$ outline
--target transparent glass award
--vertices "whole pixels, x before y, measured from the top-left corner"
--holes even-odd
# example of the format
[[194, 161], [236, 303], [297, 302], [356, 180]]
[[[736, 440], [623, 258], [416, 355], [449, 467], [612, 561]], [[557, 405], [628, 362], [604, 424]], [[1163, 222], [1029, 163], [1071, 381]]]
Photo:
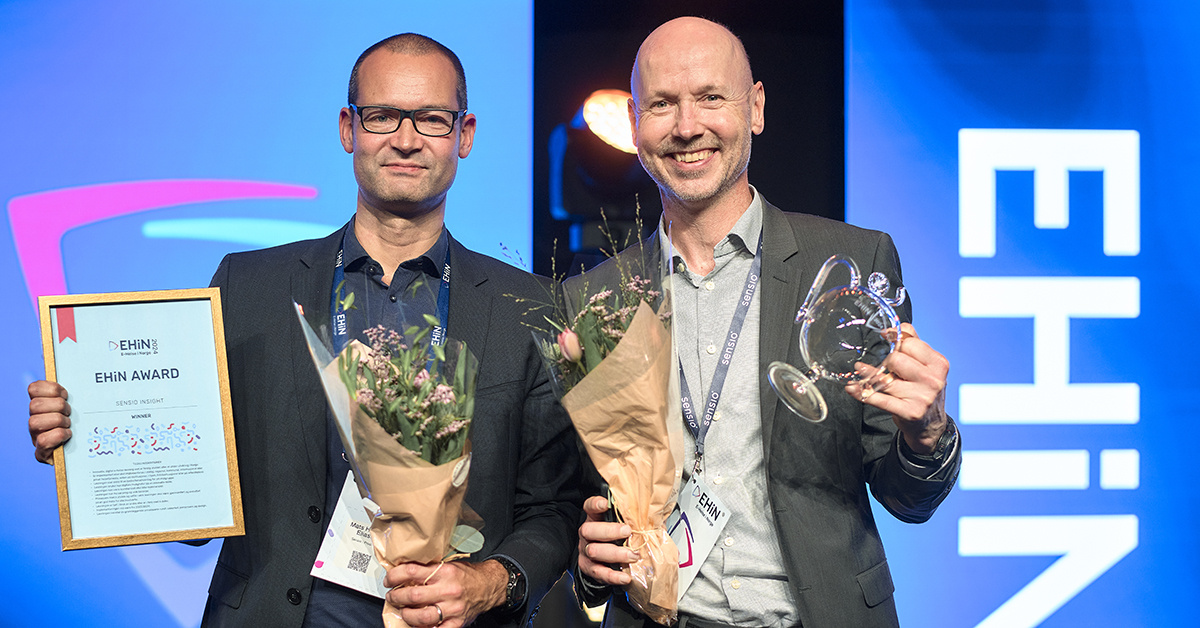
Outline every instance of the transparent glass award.
[[[779, 398], [797, 415], [812, 422], [824, 421], [828, 413], [827, 403], [815, 384], [822, 378], [844, 385], [864, 380], [859, 368], [873, 378], [881, 377], [887, 372], [883, 361], [900, 345], [899, 319], [894, 309], [904, 302], [906, 295], [902, 286], [896, 288], [894, 298], [885, 297], [891, 286], [884, 273], [875, 272], [870, 275], [866, 286], [862, 286], [860, 270], [852, 259], [835, 254], [823, 264], [795, 320], [804, 370], [780, 361], [772, 362], [768, 368], [768, 380]], [[824, 290], [830, 274], [838, 265], [844, 265], [850, 272], [850, 283]]]

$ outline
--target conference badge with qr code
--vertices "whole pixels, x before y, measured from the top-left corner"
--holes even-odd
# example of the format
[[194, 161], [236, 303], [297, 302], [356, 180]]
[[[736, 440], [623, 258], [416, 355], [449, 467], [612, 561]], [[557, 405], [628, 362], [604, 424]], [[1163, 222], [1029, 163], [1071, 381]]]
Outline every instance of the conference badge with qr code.
[[310, 575], [343, 586], [381, 598], [389, 591], [382, 583], [386, 571], [375, 558], [370, 531], [370, 521], [351, 472], [347, 475], [328, 529], [325, 534]]

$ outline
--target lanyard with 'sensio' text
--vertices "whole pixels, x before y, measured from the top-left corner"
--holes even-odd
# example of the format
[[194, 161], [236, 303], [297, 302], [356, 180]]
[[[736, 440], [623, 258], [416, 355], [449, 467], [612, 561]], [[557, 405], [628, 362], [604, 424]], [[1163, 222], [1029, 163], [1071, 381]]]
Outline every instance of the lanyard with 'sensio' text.
[[761, 256], [762, 238], [761, 233], [753, 262], [747, 276], [745, 286], [737, 305], [722, 351], [721, 356], [714, 371], [702, 419], [697, 418], [681, 362], [679, 366], [682, 409], [687, 426], [695, 439], [696, 447], [696, 455], [693, 473], [700, 473], [704, 451], [704, 442], [720, 399], [724, 381], [740, 336], [743, 325], [758, 285], [761, 266]]
[[[331, 313], [333, 344], [333, 351], [335, 355], [341, 352], [349, 341], [349, 333], [346, 314], [343, 307], [345, 297], [343, 252], [340, 248], [336, 257], [331, 300]], [[451, 271], [449, 245], [447, 247], [437, 299], [438, 324], [434, 326], [430, 338], [431, 345], [441, 345], [445, 343], [446, 337], [445, 331], [448, 318], [448, 301]]]

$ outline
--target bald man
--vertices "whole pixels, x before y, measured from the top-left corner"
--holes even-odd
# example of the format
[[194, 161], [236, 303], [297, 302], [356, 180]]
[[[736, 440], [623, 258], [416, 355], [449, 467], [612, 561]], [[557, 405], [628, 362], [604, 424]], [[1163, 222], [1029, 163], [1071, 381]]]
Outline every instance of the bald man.
[[[696, 628], [788, 626], [857, 628], [898, 625], [892, 581], [867, 494], [867, 488], [889, 512], [904, 522], [925, 522], [953, 487], [961, 459], [957, 429], [943, 407], [948, 360], [916, 336], [908, 303], [897, 309], [908, 337], [888, 362], [893, 375], [868, 388], [818, 383], [829, 407], [829, 419], [813, 424], [790, 413], [770, 389], [764, 370], [774, 360], [803, 364], [794, 342], [793, 320], [820, 265], [834, 253], [852, 257], [866, 274], [881, 272], [895, 285], [902, 285], [898, 256], [888, 235], [808, 215], [785, 213], [765, 200], [747, 179], [752, 139], [765, 128], [765, 89], [753, 80], [749, 60], [740, 40], [722, 25], [686, 16], [660, 26], [642, 43], [633, 70], [629, 112], [640, 162], [658, 184], [664, 210], [658, 232], [642, 245], [622, 253], [626, 267], [672, 268], [673, 315], [682, 379], [692, 399], [718, 400], [713, 414], [693, 417], [683, 479], [718, 497], [731, 514], [710, 551], [693, 559], [703, 564], [679, 601], [680, 626]], [[606, 499], [595, 496], [586, 502], [587, 521], [579, 528], [578, 590], [589, 605], [611, 598], [604, 626], [653, 627], [619, 594], [630, 575], [614, 568], [633, 561], [637, 555], [622, 544], [631, 532], [625, 524], [605, 523]], [[620, 263], [610, 262], [589, 274], [590, 285], [614, 285]], [[570, 281], [565, 288], [570, 300], [582, 287], [582, 281]], [[731, 360], [722, 359], [729, 339], [736, 339]]]

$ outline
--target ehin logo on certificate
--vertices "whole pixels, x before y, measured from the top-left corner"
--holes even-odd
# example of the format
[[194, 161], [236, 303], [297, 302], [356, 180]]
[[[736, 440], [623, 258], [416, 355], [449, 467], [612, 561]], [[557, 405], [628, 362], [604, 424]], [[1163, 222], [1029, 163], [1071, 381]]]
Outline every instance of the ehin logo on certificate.
[[158, 338], [138, 338], [136, 339], [108, 340], [109, 352], [119, 351], [121, 356], [144, 355], [154, 355], [158, 353]]

